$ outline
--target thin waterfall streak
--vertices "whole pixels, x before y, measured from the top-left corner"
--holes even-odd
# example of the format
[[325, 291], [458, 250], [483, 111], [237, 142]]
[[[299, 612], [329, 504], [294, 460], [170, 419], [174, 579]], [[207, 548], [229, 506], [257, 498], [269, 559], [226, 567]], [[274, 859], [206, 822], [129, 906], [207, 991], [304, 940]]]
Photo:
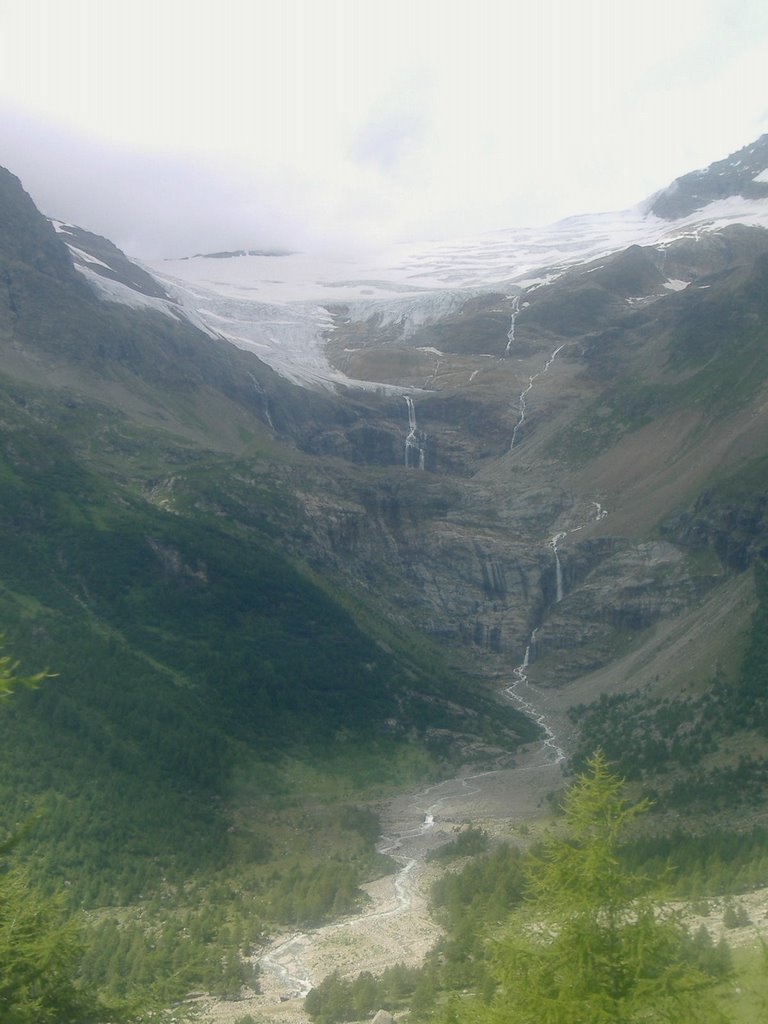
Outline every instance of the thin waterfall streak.
[[515, 341], [515, 332], [516, 320], [520, 310], [520, 293], [512, 298], [512, 305], [510, 313], [510, 325], [507, 334], [507, 343], [501, 358], [506, 358], [510, 353]]
[[441, 365], [441, 361], [439, 356], [435, 356], [435, 363], [431, 374], [426, 379], [424, 383], [424, 389], [428, 389], [437, 385], [437, 380]]
[[539, 377], [548, 372], [565, 343], [563, 343], [555, 349], [542, 368], [539, 372], [529, 377], [528, 383], [519, 396], [519, 402], [520, 408], [518, 420], [514, 427], [510, 444], [510, 451], [514, 450], [517, 435], [525, 419], [526, 411], [526, 397], [533, 387], [534, 383]]
[[[550, 539], [550, 546], [554, 552], [556, 575], [556, 598], [555, 603], [560, 603], [564, 597], [562, 564], [559, 556], [558, 545], [568, 534], [568, 532], [558, 532]], [[575, 530], [569, 532], [576, 532]]]
[[[569, 530], [556, 533], [549, 541], [549, 545], [552, 549], [555, 561], [556, 581], [556, 596], [555, 603], [560, 603], [564, 596], [564, 579], [559, 550], [560, 543], [567, 537], [584, 529], [587, 524], [583, 523]], [[609, 514], [598, 501], [590, 501], [591, 506], [595, 509], [594, 521], [601, 521]]]
[[546, 373], [549, 369], [555, 360], [557, 356], [562, 349], [566, 345], [564, 343], [557, 347], [549, 358], [546, 362], [541, 372], [542, 373]]
[[275, 427], [270, 414], [268, 398], [266, 391], [263, 386], [258, 380], [253, 373], [249, 372], [249, 376], [253, 385], [254, 389], [261, 398], [264, 416], [265, 420], [270, 428], [274, 431]]
[[422, 471], [425, 469], [426, 435], [418, 431], [414, 400], [409, 396], [404, 396], [408, 411], [409, 429], [404, 445], [404, 460], [405, 468], [417, 468]]
[[510, 446], [510, 452], [514, 447], [517, 435], [525, 419], [526, 407], [526, 396], [530, 391], [539, 374], [529, 377], [528, 386], [521, 392], [519, 398], [520, 408], [518, 420], [513, 430]]
[[[513, 683], [504, 689], [504, 693], [508, 699], [537, 722], [544, 732], [543, 748], [549, 759], [547, 763], [558, 764], [566, 759], [565, 751], [559, 746], [554, 732], [545, 720], [545, 716], [523, 695], [523, 691], [533, 694], [538, 692], [528, 679], [528, 671], [531, 661], [535, 657], [538, 627], [532, 631], [524, 651], [522, 662], [513, 671]], [[555, 557], [556, 581], [556, 603], [560, 602], [564, 595], [564, 582], [562, 565], [559, 553], [559, 544], [568, 536], [585, 528], [586, 522], [570, 530], [558, 532], [551, 537], [549, 544]], [[600, 521], [609, 514], [598, 501], [591, 501], [591, 505], [594, 510], [594, 521]], [[558, 349], [550, 359], [556, 358]]]
[[412, 448], [416, 447], [416, 424], [415, 407], [413, 401], [409, 396], [405, 396], [405, 400], [407, 405], [409, 424], [409, 431], [405, 440], [405, 449], [404, 453], [405, 461], [405, 467], [409, 469], [410, 463], [410, 452]]

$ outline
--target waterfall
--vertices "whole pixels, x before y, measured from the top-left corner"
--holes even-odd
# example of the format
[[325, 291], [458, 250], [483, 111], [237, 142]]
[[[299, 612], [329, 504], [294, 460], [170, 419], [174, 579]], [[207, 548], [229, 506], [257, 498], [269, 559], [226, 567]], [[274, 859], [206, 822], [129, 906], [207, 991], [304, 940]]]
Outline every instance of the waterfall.
[[528, 700], [519, 692], [525, 687], [530, 693], [536, 692], [529, 682], [526, 670], [529, 666], [532, 650], [535, 646], [537, 629], [534, 629], [526, 646], [522, 664], [513, 670], [514, 682], [504, 690], [505, 695], [521, 710], [534, 719], [544, 732], [543, 748], [551, 758], [547, 763], [559, 763], [565, 760], [565, 752], [557, 743], [555, 735], [551, 728], [546, 724], [544, 715]]
[[507, 334], [507, 343], [501, 358], [505, 358], [509, 355], [515, 340], [515, 330], [516, 320], [520, 310], [520, 293], [512, 298], [512, 304], [510, 316], [510, 325]]
[[559, 555], [558, 544], [567, 536], [567, 532], [559, 532], [552, 537], [550, 541], [550, 546], [554, 552], [556, 575], [556, 596], [555, 603], [560, 603], [564, 597], [563, 586], [563, 578], [562, 567]]
[[537, 373], [529, 377], [527, 385], [519, 395], [520, 412], [518, 420], [513, 430], [510, 446], [510, 451], [513, 450], [518, 432], [522, 425], [525, 419], [526, 407], [526, 397], [531, 390], [536, 380], [541, 376], [547, 373], [559, 353], [564, 346], [565, 343], [558, 346], [547, 360], [541, 370]]
[[514, 447], [518, 431], [522, 425], [525, 418], [526, 404], [526, 396], [531, 389], [538, 374], [530, 377], [527, 385], [519, 395], [519, 400], [520, 408], [518, 420], [513, 430], [510, 446], [510, 452]]
[[[549, 544], [553, 551], [555, 561], [556, 581], [556, 594], [555, 603], [560, 603], [564, 596], [563, 575], [562, 566], [559, 554], [559, 543], [571, 534], [584, 529], [587, 524], [583, 524], [570, 530], [558, 532], [550, 539]], [[600, 521], [606, 517], [608, 513], [598, 501], [591, 501], [590, 504], [595, 509], [594, 521]]]
[[513, 670], [513, 674], [518, 683], [528, 684], [526, 670], [530, 663], [531, 648], [535, 645], [538, 628], [534, 628], [525, 649], [523, 661], [520, 666]]
[[405, 439], [404, 450], [404, 463], [406, 468], [417, 468], [423, 471], [425, 467], [426, 441], [426, 434], [418, 431], [415, 408], [415, 404], [410, 396], [404, 396], [408, 409], [409, 431]]
[[[519, 708], [535, 720], [543, 730], [545, 735], [543, 746], [550, 759], [547, 763], [560, 763], [566, 759], [565, 751], [558, 745], [554, 732], [545, 721], [545, 717], [532, 702], [522, 695], [524, 688], [530, 694], [541, 693], [529, 682], [527, 671], [536, 648], [537, 628], [532, 631], [524, 652], [522, 662], [513, 671], [513, 683], [504, 689], [505, 695]], [[563, 571], [559, 553], [559, 544], [569, 535], [584, 529], [589, 524], [583, 523], [570, 530], [557, 532], [550, 538], [549, 543], [555, 559], [556, 591], [555, 603], [562, 602], [564, 595]], [[590, 504], [594, 510], [594, 521], [601, 521], [609, 514], [599, 502], [592, 500]], [[551, 358], [556, 357], [556, 351]]]
[[261, 398], [263, 407], [264, 417], [269, 427], [274, 431], [275, 429], [273, 422], [270, 415], [267, 392], [263, 386], [254, 375], [250, 371], [248, 374], [255, 390]]

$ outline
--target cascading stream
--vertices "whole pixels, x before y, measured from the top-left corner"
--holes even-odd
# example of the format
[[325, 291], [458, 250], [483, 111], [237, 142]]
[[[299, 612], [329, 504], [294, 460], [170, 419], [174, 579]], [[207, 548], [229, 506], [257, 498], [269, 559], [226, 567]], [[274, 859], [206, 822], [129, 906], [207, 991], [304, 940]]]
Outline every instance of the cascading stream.
[[510, 325], [507, 334], [507, 341], [505, 349], [501, 358], [505, 358], [509, 355], [514, 344], [516, 321], [520, 311], [520, 293], [512, 298], [512, 305], [510, 313]]
[[404, 398], [408, 409], [409, 431], [405, 439], [404, 450], [404, 463], [406, 468], [417, 468], [423, 471], [425, 467], [425, 451], [426, 435], [418, 431], [414, 400], [407, 394]]
[[558, 745], [554, 732], [546, 721], [545, 717], [523, 693], [523, 689], [530, 695], [539, 693], [529, 682], [527, 672], [532, 651], [535, 647], [537, 627], [532, 632], [525, 650], [523, 661], [513, 672], [514, 682], [504, 690], [505, 696], [509, 699], [522, 711], [537, 722], [544, 732], [544, 737], [542, 749], [546, 756], [545, 764], [561, 763], [566, 757], [565, 751]]
[[556, 596], [555, 603], [561, 602], [563, 598], [563, 572], [558, 550], [558, 544], [567, 536], [567, 532], [558, 532], [550, 539], [550, 545], [554, 553], [556, 573]]
[[520, 412], [518, 420], [513, 430], [510, 446], [510, 451], [514, 450], [517, 435], [525, 419], [526, 411], [526, 399], [534, 384], [540, 377], [547, 373], [561, 350], [565, 346], [565, 342], [555, 349], [551, 356], [548, 358], [543, 367], [539, 372], [529, 377], [527, 385], [519, 395]]
[[[465, 796], [478, 792], [480, 788], [472, 786], [473, 780], [496, 773], [489, 771], [447, 780], [429, 787], [415, 798], [414, 805], [422, 819], [419, 825], [391, 836], [383, 836], [378, 848], [381, 853], [390, 855], [402, 865], [393, 880], [395, 906], [345, 919], [334, 924], [323, 926], [321, 930], [325, 940], [346, 929], [353, 929], [360, 924], [387, 919], [408, 911], [414, 899], [416, 869], [423, 857], [413, 856], [403, 850], [403, 845], [427, 835], [435, 827], [435, 815], [441, 806], [461, 793]], [[292, 993], [304, 996], [313, 988], [313, 980], [306, 965], [307, 953], [318, 935], [301, 932], [285, 938], [258, 959], [262, 970], [277, 976], [284, 987]], [[427, 798], [438, 793], [442, 794], [424, 807]]]
[[[582, 524], [570, 530], [562, 531], [558, 532], [551, 537], [549, 544], [553, 552], [555, 561], [556, 581], [556, 594], [555, 603], [559, 603], [563, 600], [564, 592], [564, 588], [562, 564], [559, 553], [559, 544], [572, 533], [578, 532], [584, 529], [587, 523]], [[595, 510], [594, 521], [600, 521], [606, 517], [608, 513], [599, 502], [593, 500], [590, 504]]]
[[[514, 682], [504, 690], [505, 695], [516, 704], [518, 708], [534, 719], [544, 731], [545, 737], [543, 744], [544, 749], [551, 751], [552, 757], [547, 763], [559, 763], [566, 758], [564, 750], [558, 745], [554, 732], [546, 721], [545, 716], [532, 702], [523, 695], [522, 691], [526, 690], [529, 695], [541, 693], [529, 681], [527, 673], [532, 654], [535, 650], [538, 626], [532, 632], [525, 649], [522, 663], [513, 672]], [[584, 529], [586, 523], [567, 531], [561, 531], [552, 536], [549, 542], [555, 556], [556, 580], [556, 604], [563, 600], [564, 592], [562, 564], [559, 556], [558, 545], [570, 534]], [[591, 506], [595, 509], [594, 521], [600, 521], [609, 514], [598, 501], [591, 501]]]

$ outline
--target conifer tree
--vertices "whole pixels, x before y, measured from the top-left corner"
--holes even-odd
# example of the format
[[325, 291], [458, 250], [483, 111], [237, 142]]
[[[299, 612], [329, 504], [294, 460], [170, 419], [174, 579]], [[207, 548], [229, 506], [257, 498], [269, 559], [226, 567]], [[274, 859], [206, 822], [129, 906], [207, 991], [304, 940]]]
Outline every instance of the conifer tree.
[[45, 671], [29, 675], [22, 675], [18, 673], [19, 662], [12, 659], [10, 655], [2, 654], [4, 638], [0, 633], [0, 697], [6, 697], [21, 686], [35, 688], [43, 679], [51, 677], [51, 674]]
[[647, 808], [645, 803], [630, 804], [622, 797], [623, 783], [610, 769], [601, 752], [589, 759], [586, 771], [567, 792], [564, 803], [564, 830], [551, 833], [529, 869], [526, 901], [513, 915], [494, 951], [498, 987], [492, 1002], [486, 1006], [478, 1001], [451, 1007], [450, 1016], [490, 1024], [679, 1024], [684, 1021], [708, 1024], [724, 1021], [711, 995], [715, 979], [695, 965], [687, 933], [679, 919], [650, 896], [646, 882], [623, 866], [617, 854], [626, 828]]
[[[4, 1024], [95, 1024], [139, 1019], [103, 1005], [92, 990], [80, 982], [77, 976], [82, 953], [76, 924], [66, 912], [61, 899], [44, 896], [30, 883], [22, 866], [13, 864], [10, 858], [19, 836], [12, 836], [0, 842], [0, 1021]], [[18, 664], [2, 653], [2, 637], [0, 637], [0, 696], [7, 696], [20, 686], [36, 686], [47, 676], [46, 672], [25, 676], [18, 674]]]

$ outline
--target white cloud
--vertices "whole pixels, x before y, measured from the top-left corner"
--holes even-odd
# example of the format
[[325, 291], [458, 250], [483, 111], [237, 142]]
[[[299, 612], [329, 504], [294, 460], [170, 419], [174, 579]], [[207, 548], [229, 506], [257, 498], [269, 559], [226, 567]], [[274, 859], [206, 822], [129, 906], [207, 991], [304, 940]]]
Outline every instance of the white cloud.
[[551, 220], [571, 213], [629, 205], [685, 171], [718, 158], [765, 130], [768, 13], [750, 0], [735, 6], [722, 0], [541, 0], [535, 5], [512, 0], [281, 0], [131, 0], [27, 0], [4, 10], [0, 52], [0, 96], [8, 113], [0, 127], [1, 161], [21, 176], [35, 197], [50, 213], [82, 222], [137, 253], [271, 244], [308, 245], [374, 242], [392, 237], [433, 236]]

